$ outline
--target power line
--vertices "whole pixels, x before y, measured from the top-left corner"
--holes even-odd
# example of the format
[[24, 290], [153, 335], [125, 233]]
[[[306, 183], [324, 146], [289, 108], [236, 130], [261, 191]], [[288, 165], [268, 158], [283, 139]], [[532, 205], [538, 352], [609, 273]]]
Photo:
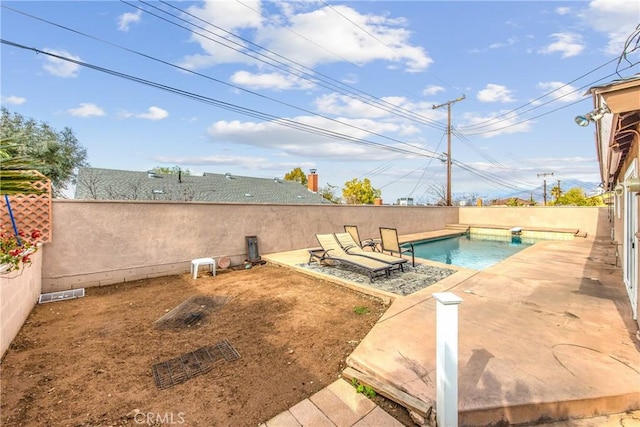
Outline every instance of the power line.
[[[380, 109], [388, 113], [438, 129], [444, 129], [444, 125], [434, 120], [398, 105], [389, 102], [369, 94], [292, 60], [225, 29], [209, 22], [162, 0], [159, 2], [179, 11], [242, 41], [265, 51], [278, 58], [282, 58], [285, 62], [273, 58], [225, 38], [221, 38], [226, 42], [231, 42], [243, 48], [243, 49], [234, 48], [222, 42], [213, 39], [205, 35], [162, 17], [147, 10], [131, 4], [124, 0], [120, 1], [162, 20], [199, 35], [213, 42], [221, 45], [288, 73], [323, 87], [340, 93], [344, 95]], [[143, 4], [155, 9], [215, 36], [221, 37], [204, 28], [146, 2], [141, 0]], [[245, 51], [254, 53], [259, 56], [251, 55]]]
[[248, 93], [261, 98], [269, 100], [294, 109], [355, 129], [397, 143], [420, 149], [422, 148], [415, 145], [368, 130], [343, 121], [332, 118], [315, 112], [277, 99], [215, 78], [177, 65], [160, 59], [122, 46], [87, 34], [53, 22], [18, 11], [9, 7], [3, 6], [3, 7], [49, 24], [72, 32], [104, 43], [109, 45], [143, 57], [178, 69], [182, 71], [196, 75], [226, 86]]
[[[522, 105], [483, 122], [459, 128], [462, 130], [468, 130], [482, 128], [513, 118], [510, 114], [515, 112], [529, 105], [535, 104], [538, 101], [562, 89], [608, 65], [615, 61], [616, 59], [609, 61], [555, 89], [540, 96]], [[583, 88], [578, 88], [560, 97], [554, 98], [550, 101], [537, 105], [533, 108], [529, 109], [518, 114], [519, 115], [527, 113], [564, 97], [582, 89]], [[496, 120], [503, 117], [506, 119]], [[592, 84], [586, 85], [591, 87]]]
[[[221, 82], [221, 83], [226, 84], [233, 87], [243, 90], [249, 93], [251, 93], [255, 95], [260, 96], [264, 98], [269, 99], [275, 102], [281, 102], [279, 101], [266, 96], [259, 93], [256, 93], [242, 88], [234, 85], [229, 85], [229, 84], [225, 82]], [[438, 157], [437, 153], [432, 153], [434, 155], [430, 156], [430, 159], [431, 159], [435, 158], [433, 157]], [[284, 103], [284, 105], [287, 105], [293, 108], [297, 108], [299, 109], [298, 107]], [[158, 60], [155, 58], [149, 57], [148, 55], [140, 54], [147, 57], [151, 59]], [[215, 81], [216, 79], [211, 78], [207, 76], [201, 75], [202, 76], [208, 78], [209, 78]], [[397, 142], [406, 144], [405, 142], [394, 140], [394, 142]], [[413, 148], [420, 148], [413, 146], [415, 145], [407, 144]], [[318, 115], [318, 116], [326, 118], [324, 119], [333, 120], [326, 117]], [[235, 106], [233, 107], [236, 108], [241, 108], [243, 107]], [[300, 110], [304, 111], [309, 112], [308, 110], [301, 109]], [[276, 120], [279, 118], [273, 118], [271, 120]], [[464, 145], [466, 145], [473, 149], [472, 147], [467, 144]], [[485, 157], [485, 159], [486, 159], [491, 162], [492, 161]], [[363, 130], [361, 128], [357, 128], [356, 126], [356, 130], [357, 129]], [[221, 101], [213, 100], [217, 102], [223, 102]], [[412, 152], [412, 154], [417, 154], [414, 152]], [[197, 73], [195, 74], [199, 75], [201, 74]], [[312, 114], [316, 115], [318, 114], [313, 113]], [[258, 112], [256, 113], [263, 114], [259, 112]], [[280, 119], [285, 120], [287, 119], [284, 119], [280, 118]], [[344, 124], [345, 123], [339, 122], [340, 123]], [[328, 132], [330, 131], [322, 130]], [[465, 139], [468, 141], [471, 141], [467, 139]], [[200, 95], [195, 95], [195, 94], [193, 95], [198, 96]], [[173, 64], [169, 64], [171, 65], [173, 66]], [[185, 96], [187, 95], [183, 95], [181, 96]], [[232, 105], [234, 104], [230, 104], [228, 105]], [[463, 137], [466, 138], [466, 136]], [[108, 43], [110, 42], [105, 42]], [[389, 104], [392, 105], [394, 104]], [[234, 111], [236, 110], [231, 110]], [[253, 116], [256, 117], [258, 116]], [[274, 117], [276, 116], [271, 116]], [[370, 131], [369, 133], [371, 134]], [[348, 137], [351, 138], [353, 137]], [[430, 162], [429, 163], [432, 161], [430, 160]], [[163, 3], [165, 3], [164, 1]], [[4, 5], [3, 7], [5, 7]], [[72, 29], [71, 31], [73, 31]], [[91, 37], [90, 35], [89, 37]], [[126, 49], [125, 47], [124, 49]], [[130, 49], [129, 51], [131, 51]], [[162, 60], [161, 62], [163, 62]], [[170, 63], [166, 63], [168, 64]], [[556, 109], [555, 111], [557, 111]], [[378, 136], [380, 136], [379, 134]], [[382, 137], [384, 137], [383, 135]], [[366, 141], [365, 139], [364, 141]], [[478, 154], [480, 154], [479, 152]]]
[[466, 98], [464, 94], [460, 97], [446, 102], [438, 105], [433, 105], [432, 109], [437, 109], [446, 106], [447, 108], [447, 173], [447, 195], [446, 200], [447, 206], [452, 206], [451, 193], [451, 136], [452, 132], [451, 119], [451, 106], [456, 103], [462, 101]]
[[[428, 157], [435, 156], [439, 158], [439, 154], [425, 149], [421, 152], [413, 151], [355, 137], [288, 119], [222, 101], [148, 80], [112, 70], [84, 62], [6, 40], [0, 39], [1, 43], [49, 56], [95, 70], [169, 92], [235, 112], [269, 121], [276, 124], [331, 138], [380, 149], [416, 156]], [[410, 144], [398, 141], [413, 148], [419, 148]]]

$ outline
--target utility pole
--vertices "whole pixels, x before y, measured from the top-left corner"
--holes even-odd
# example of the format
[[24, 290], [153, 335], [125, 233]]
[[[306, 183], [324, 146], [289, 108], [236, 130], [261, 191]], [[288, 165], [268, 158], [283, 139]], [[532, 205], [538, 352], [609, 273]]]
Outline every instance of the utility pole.
[[465, 99], [465, 95], [453, 100], [437, 105], [433, 105], [431, 109], [435, 109], [447, 106], [448, 121], [447, 122], [447, 134], [448, 138], [447, 151], [447, 183], [446, 206], [452, 206], [451, 195], [451, 105], [457, 102], [461, 101]]
[[546, 176], [550, 175], [553, 176], [553, 173], [540, 173], [536, 175], [538, 177], [542, 176], [545, 177], [543, 181], [543, 194], [544, 206], [548, 205], [547, 204], [547, 191], [546, 180]]

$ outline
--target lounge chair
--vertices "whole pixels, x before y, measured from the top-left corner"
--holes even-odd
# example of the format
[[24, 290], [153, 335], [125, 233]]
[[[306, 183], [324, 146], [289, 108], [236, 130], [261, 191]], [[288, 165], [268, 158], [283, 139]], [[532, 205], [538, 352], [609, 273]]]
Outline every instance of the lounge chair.
[[377, 251], [377, 243], [373, 239], [369, 239], [361, 240], [359, 236], [358, 227], [353, 225], [345, 225], [344, 228], [345, 232], [349, 233], [352, 237], [355, 242], [357, 242], [358, 246], [363, 249], [369, 247], [373, 251]]
[[335, 233], [335, 236], [338, 242], [348, 254], [359, 255], [371, 258], [390, 264], [404, 272], [403, 264], [407, 263], [406, 259], [397, 257], [379, 252], [366, 251], [358, 245], [350, 233], [346, 232], [344, 233]]
[[320, 262], [328, 260], [340, 262], [354, 266], [364, 270], [368, 273], [371, 282], [375, 276], [383, 272], [385, 276], [389, 276], [389, 271], [393, 266], [390, 264], [359, 255], [354, 255], [346, 253], [340, 245], [333, 234], [316, 234], [316, 237], [323, 251], [315, 249], [309, 251], [310, 254], [309, 263], [314, 259]]
[[411, 243], [405, 243], [410, 247], [401, 247], [398, 236], [397, 229], [391, 228], [380, 227], [381, 243], [382, 252], [388, 251], [393, 255], [397, 254], [397, 256], [402, 257], [403, 254], [407, 253], [411, 253], [412, 260], [412, 264], [415, 268], [415, 263], [414, 248]]

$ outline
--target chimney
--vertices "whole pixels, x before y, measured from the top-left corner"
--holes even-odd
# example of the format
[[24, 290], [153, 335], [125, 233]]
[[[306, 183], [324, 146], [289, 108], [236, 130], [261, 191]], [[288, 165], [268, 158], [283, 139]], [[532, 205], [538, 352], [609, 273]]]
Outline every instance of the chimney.
[[308, 178], [308, 190], [314, 193], [318, 193], [318, 176], [316, 173], [316, 169], [310, 169], [310, 173], [307, 178]]

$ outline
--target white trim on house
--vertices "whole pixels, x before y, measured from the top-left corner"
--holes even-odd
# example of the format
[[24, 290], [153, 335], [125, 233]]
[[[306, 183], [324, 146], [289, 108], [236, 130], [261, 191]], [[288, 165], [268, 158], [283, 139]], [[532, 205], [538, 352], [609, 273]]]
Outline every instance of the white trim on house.
[[[624, 196], [625, 202], [623, 226], [623, 233], [625, 245], [623, 247], [623, 276], [624, 282], [631, 304], [633, 319], [637, 319], [637, 292], [638, 276], [637, 272], [638, 260], [638, 238], [635, 233], [638, 229], [638, 220], [637, 216], [638, 208], [638, 198], [637, 193], [629, 191], [625, 188]], [[625, 172], [624, 177], [625, 183], [629, 178], [638, 177], [637, 164], [637, 159], [634, 159]]]

